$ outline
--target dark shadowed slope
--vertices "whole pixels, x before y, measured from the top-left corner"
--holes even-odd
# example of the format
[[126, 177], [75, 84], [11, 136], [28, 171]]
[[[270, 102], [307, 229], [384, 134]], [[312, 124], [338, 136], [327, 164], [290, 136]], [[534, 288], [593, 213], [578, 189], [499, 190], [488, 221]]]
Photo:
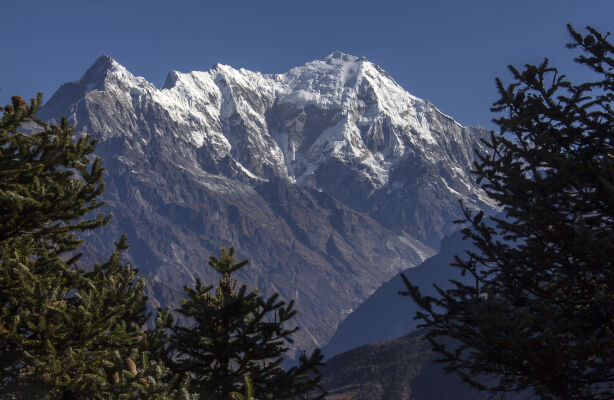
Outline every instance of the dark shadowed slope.
[[[331, 356], [365, 344], [377, 342], [402, 336], [416, 328], [417, 322], [413, 318], [417, 310], [416, 306], [410, 298], [399, 295], [398, 291], [406, 290], [399, 273], [381, 286], [340, 324], [332, 338], [324, 348], [324, 354]], [[428, 259], [416, 267], [407, 269], [403, 273], [409, 278], [412, 283], [417, 284], [424, 295], [435, 295], [434, 283], [443, 288], [448, 287], [450, 279], [462, 279], [456, 268], [449, 266], [455, 255], [463, 255], [470, 246], [470, 242], [464, 241], [459, 231], [442, 240], [440, 253]]]
[[324, 371], [324, 387], [330, 392], [326, 399], [333, 400], [475, 400], [488, 399], [487, 395], [461, 383], [459, 378], [445, 373], [441, 365], [434, 363], [430, 344], [423, 338], [423, 332], [415, 332], [400, 338], [363, 346], [338, 355], [327, 361]]

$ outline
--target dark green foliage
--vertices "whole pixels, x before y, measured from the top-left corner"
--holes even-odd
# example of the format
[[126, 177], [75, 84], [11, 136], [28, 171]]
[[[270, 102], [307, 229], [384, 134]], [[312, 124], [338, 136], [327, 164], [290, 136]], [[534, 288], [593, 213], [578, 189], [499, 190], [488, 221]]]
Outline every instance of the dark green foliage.
[[[100, 198], [104, 190], [102, 179], [103, 170], [99, 158], [89, 161], [96, 142], [87, 135], [74, 140], [73, 129], [68, 127], [67, 120], [63, 118], [59, 126], [48, 125], [35, 117], [41, 102], [41, 95], [29, 106], [18, 96], [13, 97], [13, 112], [5, 112], [0, 125], [0, 243], [16, 238], [22, 240], [26, 237], [33, 240], [31, 244], [60, 252], [74, 250], [79, 242], [71, 232], [93, 229], [106, 223], [111, 217], [100, 214], [92, 218], [83, 218], [90, 212], [102, 206]], [[28, 122], [40, 131], [31, 135], [18, 132], [20, 126]]]
[[[291, 342], [291, 335], [299, 328], [287, 329], [283, 325], [295, 315], [293, 302], [287, 304], [279, 300], [277, 294], [266, 299], [256, 291], [248, 291], [245, 284], [235, 291], [236, 283], [231, 273], [246, 265], [247, 260], [234, 264], [234, 250], [231, 246], [228, 252], [222, 249], [220, 258], [211, 257], [209, 264], [222, 275], [214, 294], [210, 293], [212, 286], [204, 286], [198, 278], [194, 287], [184, 287], [187, 297], [177, 312], [185, 317], [189, 326], [174, 325], [170, 344], [177, 358], [177, 370], [183, 372], [189, 372], [193, 377], [193, 388], [213, 399], [228, 399], [235, 393], [244, 393], [248, 398], [252, 396], [260, 400], [273, 399], [306, 398], [307, 393], [319, 388], [320, 375], [318, 371], [322, 357], [317, 349], [309, 358], [303, 357], [299, 366], [286, 371], [281, 368], [282, 356], [287, 349], [286, 343]], [[251, 389], [245, 387], [246, 378], [253, 383]], [[323, 394], [318, 392], [309, 398], [322, 398]]]
[[[75, 233], [100, 227], [110, 219], [102, 215], [90, 217], [91, 213], [102, 205], [100, 198], [104, 188], [102, 181], [103, 170], [99, 159], [92, 159], [95, 142], [88, 137], [75, 138], [65, 119], [59, 126], [48, 125], [34, 117], [41, 103], [41, 95], [28, 106], [20, 97], [14, 97], [12, 106], [7, 106], [0, 124], [0, 398], [47, 399], [109, 399], [190, 398], [185, 390], [186, 382], [181, 382], [160, 362], [150, 360], [147, 350], [148, 336], [140, 329], [150, 316], [145, 311], [144, 283], [129, 266], [121, 263], [121, 254], [127, 247], [125, 236], [116, 245], [117, 249], [106, 263], [87, 270], [78, 267], [78, 245], [82, 242], [75, 238]], [[37, 133], [28, 134], [17, 131], [27, 125]]]
[[[110, 216], [92, 214], [103, 205], [100, 198], [104, 190], [101, 160], [92, 157], [96, 142], [87, 135], [76, 139], [65, 118], [58, 126], [46, 124], [35, 117], [41, 101], [41, 95], [28, 106], [20, 97], [13, 97], [13, 105], [5, 107], [0, 130], [0, 399], [163, 399], [194, 400], [200, 397], [195, 391], [226, 400], [231, 398], [251, 400], [302, 398], [308, 393], [316, 393], [310, 398], [323, 398], [318, 383], [322, 356], [317, 350], [308, 358], [302, 356], [300, 366], [285, 371], [280, 367], [286, 343], [298, 328], [286, 329], [282, 326], [296, 314], [292, 303], [286, 305], [275, 295], [266, 300], [255, 291], [249, 293], [244, 285], [236, 292], [232, 273], [248, 263], [244, 261], [235, 264], [233, 248], [227, 255], [223, 249], [220, 260], [212, 256], [209, 264], [222, 275], [215, 297], [197, 280], [195, 288], [185, 287], [188, 298], [177, 312], [196, 323], [193, 328], [174, 326], [169, 310], [159, 310], [153, 330], [141, 329], [151, 316], [146, 312], [145, 283], [130, 266], [121, 263], [122, 253], [128, 247], [125, 235], [116, 245], [116, 249], [106, 263], [89, 268], [80, 267], [78, 248], [82, 241], [76, 238], [76, 233], [98, 228], [108, 222]], [[35, 133], [21, 133], [24, 127]]]
[[[452, 290], [440, 290], [436, 298], [421, 296], [417, 288], [406, 281], [408, 292], [423, 310], [417, 317], [430, 329], [430, 338], [446, 367], [478, 387], [498, 393], [526, 389], [545, 399], [611, 399], [614, 395], [614, 113], [614, 48], [603, 35], [590, 27], [584, 36], [568, 26], [573, 42], [568, 47], [583, 51], [576, 61], [594, 72], [594, 81], [574, 85], [545, 61], [538, 66], [527, 65], [522, 72], [510, 66], [515, 82], [507, 87], [497, 80], [501, 98], [492, 109], [503, 114], [495, 121], [502, 130], [485, 142], [491, 152], [480, 156], [475, 172], [487, 194], [502, 206], [506, 218], [483, 218], [482, 212], [475, 215], [465, 208], [464, 233], [480, 250], [456, 261], [456, 266], [475, 280], [471, 286], [455, 282]], [[443, 345], [445, 337], [455, 338], [459, 347]], [[491, 380], [479, 380], [477, 376], [489, 376]]]

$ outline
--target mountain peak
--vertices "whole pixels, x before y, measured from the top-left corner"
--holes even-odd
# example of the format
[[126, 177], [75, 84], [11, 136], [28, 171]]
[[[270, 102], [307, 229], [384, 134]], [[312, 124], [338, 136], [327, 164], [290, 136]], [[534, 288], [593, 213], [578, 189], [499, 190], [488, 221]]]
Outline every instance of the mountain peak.
[[348, 62], [366, 61], [366, 57], [359, 57], [347, 54], [340, 51], [335, 51], [324, 58], [324, 60], [329, 61], [336, 60]]
[[117, 63], [111, 56], [105, 53], [103, 54], [101, 54], [95, 61], [93, 65], [99, 64], [103, 64], [112, 65], [115, 63]]
[[179, 78], [179, 72], [173, 70], [168, 73], [165, 82], [162, 87], [162, 89], [169, 89], [175, 86]]
[[108, 72], [116, 69], [121, 66], [113, 58], [106, 54], [102, 54], [104, 55], [99, 56], [95, 61], [88, 69], [79, 81], [84, 84], [91, 87], [96, 87], [103, 83], [106, 76]]

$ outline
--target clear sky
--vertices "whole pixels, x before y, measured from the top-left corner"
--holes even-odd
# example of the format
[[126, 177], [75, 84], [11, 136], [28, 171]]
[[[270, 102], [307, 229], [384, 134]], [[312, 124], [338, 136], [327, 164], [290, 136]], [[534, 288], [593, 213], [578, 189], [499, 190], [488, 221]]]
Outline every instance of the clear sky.
[[614, 0], [327, 0], [220, 0], [216, 1], [196, 0], [0, 0], [0, 102], [5, 105], [15, 93], [28, 98], [42, 90], [47, 100], [62, 83], [78, 79], [100, 54], [107, 53], [135, 74], [161, 87], [169, 70], [187, 71], [206, 70], [217, 62], [267, 73], [280, 73], [311, 60], [321, 58], [336, 50], [358, 56], [363, 56], [382, 67], [402, 86], [412, 94], [428, 100], [463, 124], [492, 127], [489, 107], [497, 97], [493, 79], [498, 76], [510, 81], [506, 66], [540, 62], [546, 56], [566, 74], [581, 80], [584, 72], [571, 62], [574, 53], [564, 48], [569, 38], [564, 24], [571, 23], [579, 30], [588, 24], [604, 32], [614, 31]]

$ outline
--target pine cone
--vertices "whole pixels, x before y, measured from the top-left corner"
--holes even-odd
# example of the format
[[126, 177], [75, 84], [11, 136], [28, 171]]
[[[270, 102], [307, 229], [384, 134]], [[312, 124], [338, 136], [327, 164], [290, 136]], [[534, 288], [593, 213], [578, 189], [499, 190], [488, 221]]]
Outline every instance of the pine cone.
[[131, 358], [127, 357], [124, 361], [124, 365], [125, 369], [129, 371], [133, 377], [137, 375], [137, 370], [136, 366], [134, 362]]
[[12, 114], [14, 114], [14, 109], [12, 105], [6, 105], [4, 108], [5, 113]]
[[146, 379], [142, 378], [139, 378], [138, 383], [146, 387], [147, 389], [149, 386], [149, 384]]
[[11, 99], [14, 110], [18, 110], [23, 107], [26, 108], [27, 106], [27, 104], [25, 100], [20, 96], [12, 96]]

